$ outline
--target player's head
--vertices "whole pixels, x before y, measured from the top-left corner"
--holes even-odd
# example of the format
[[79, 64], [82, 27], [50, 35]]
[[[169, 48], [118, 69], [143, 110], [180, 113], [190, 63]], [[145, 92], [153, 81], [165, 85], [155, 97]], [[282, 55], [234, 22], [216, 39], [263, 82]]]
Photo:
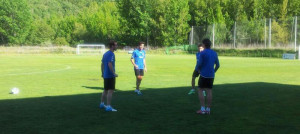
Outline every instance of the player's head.
[[141, 41], [140, 43], [139, 41], [138, 48], [138, 49], [143, 50], [144, 49], [144, 45], [145, 43]]
[[201, 44], [198, 44], [198, 51], [200, 52], [204, 50], [203, 44], [199, 43]]
[[204, 48], [208, 48], [209, 50], [211, 47], [211, 41], [210, 40], [206, 38], [207, 39], [203, 39], [202, 42], [204, 46]]
[[111, 40], [108, 44], [108, 45], [110, 49], [110, 50], [115, 51], [117, 48], [117, 42], [113, 40]]

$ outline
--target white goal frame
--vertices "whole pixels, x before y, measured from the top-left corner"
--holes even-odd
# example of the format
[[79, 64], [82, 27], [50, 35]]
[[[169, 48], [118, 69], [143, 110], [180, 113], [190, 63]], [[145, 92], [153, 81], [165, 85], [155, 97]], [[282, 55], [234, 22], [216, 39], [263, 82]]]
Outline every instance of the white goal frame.
[[99, 52], [104, 53], [105, 51], [105, 45], [103, 44], [78, 44], [76, 50], [76, 54], [79, 55], [80, 53], [80, 48], [83, 47], [99, 47], [99, 46], [103, 48], [99, 50]]

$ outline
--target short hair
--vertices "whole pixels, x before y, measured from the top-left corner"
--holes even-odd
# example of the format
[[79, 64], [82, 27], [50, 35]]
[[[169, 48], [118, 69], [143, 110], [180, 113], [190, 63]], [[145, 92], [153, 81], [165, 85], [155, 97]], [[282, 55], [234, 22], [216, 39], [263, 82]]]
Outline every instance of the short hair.
[[199, 43], [198, 46], [198, 48], [203, 46], [203, 44]]
[[211, 41], [210, 40], [206, 38], [207, 39], [203, 39], [202, 42], [204, 44], [205, 48], [211, 48]]
[[140, 41], [138, 45], [139, 46], [142, 44], [146, 44], [144, 43], [146, 42]]
[[111, 48], [113, 48], [111, 47], [117, 43], [117, 42], [113, 40], [111, 40], [110, 42], [109, 40], [108, 47]]

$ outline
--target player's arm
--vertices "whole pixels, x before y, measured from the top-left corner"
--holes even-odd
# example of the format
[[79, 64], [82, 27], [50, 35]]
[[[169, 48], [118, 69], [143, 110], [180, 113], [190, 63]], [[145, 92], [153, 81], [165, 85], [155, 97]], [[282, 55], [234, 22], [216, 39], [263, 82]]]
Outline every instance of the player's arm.
[[112, 62], [108, 62], [109, 70], [113, 73], [115, 77], [119, 77], [118, 76], [114, 71], [113, 67]]
[[219, 69], [220, 65], [218, 57], [218, 55], [215, 62], [215, 66], [216, 65], [214, 70], [215, 70], [216, 73], [218, 69]]
[[134, 61], [135, 53], [134, 51], [132, 54], [131, 60], [130, 58], [131, 62], [136, 69], [138, 69], [138, 67], [135, 63]]

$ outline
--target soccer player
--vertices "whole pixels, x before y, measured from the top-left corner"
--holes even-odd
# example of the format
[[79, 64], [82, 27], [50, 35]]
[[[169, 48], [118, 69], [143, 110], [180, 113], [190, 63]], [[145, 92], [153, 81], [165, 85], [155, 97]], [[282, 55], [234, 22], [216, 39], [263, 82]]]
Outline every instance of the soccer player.
[[136, 78], [136, 88], [135, 92], [139, 95], [143, 95], [142, 94], [140, 90], [140, 86], [142, 79], [144, 75], [144, 71], [147, 72], [146, 62], [145, 58], [144, 43], [145, 42], [139, 42], [138, 47], [138, 48], [134, 50], [132, 54], [131, 61], [134, 67], [134, 70]]
[[[192, 76], [192, 80], [191, 85], [192, 83], [192, 88], [189, 92], [188, 95], [194, 94], [195, 92], [195, 81], [196, 77], [200, 76], [199, 75], [199, 71], [201, 70], [198, 70], [195, 66], [195, 69]], [[200, 51], [201, 53], [204, 49], [201, 43], [200, 45], [199, 43], [198, 48], [198, 52], [196, 54], [196, 59], [198, 63], [198, 57], [199, 59]]]
[[[211, 41], [208, 39], [204, 39], [202, 42], [204, 46], [204, 50], [200, 53], [196, 68], [200, 70], [200, 77], [198, 81], [199, 90], [198, 91], [198, 95], [200, 102], [201, 106], [200, 110], [197, 111], [198, 114], [210, 114], [210, 110], [212, 101], [212, 90], [215, 74], [219, 68], [220, 66], [217, 53], [211, 49]], [[207, 107], [205, 109], [205, 98], [203, 94], [203, 91], [205, 91], [207, 95], [206, 96], [207, 101], [206, 105]]]
[[[119, 76], [115, 73], [115, 56], [114, 51], [116, 51], [117, 47], [117, 42], [113, 41], [110, 41], [108, 45], [110, 49], [110, 50], [105, 53], [102, 58], [102, 62], [101, 67], [102, 76], [104, 79], [104, 90], [102, 94], [100, 106], [100, 109], [105, 108], [105, 111], [110, 111], [115, 112], [118, 111], [111, 106], [112, 95], [115, 89], [115, 85], [116, 79], [114, 78]], [[107, 99], [107, 105], [104, 104], [105, 98]]]

